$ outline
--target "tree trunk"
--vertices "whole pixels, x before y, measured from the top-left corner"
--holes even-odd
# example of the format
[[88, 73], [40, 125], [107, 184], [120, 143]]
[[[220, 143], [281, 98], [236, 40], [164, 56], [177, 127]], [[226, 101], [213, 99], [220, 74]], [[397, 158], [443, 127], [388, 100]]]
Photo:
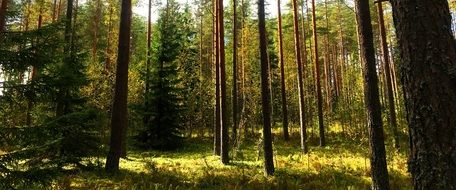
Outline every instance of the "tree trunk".
[[215, 24], [215, 33], [214, 37], [215, 45], [215, 64], [216, 70], [216, 85], [215, 83], [216, 89], [215, 114], [216, 115], [215, 120], [214, 141], [214, 153], [217, 155], [221, 155], [221, 123], [221, 111], [220, 106], [221, 102], [220, 97], [220, 70], [219, 45], [218, 41], [219, 41], [218, 37], [219, 33], [218, 14], [218, 8], [219, 0], [214, 0], [214, 6], [215, 20], [214, 18]]
[[280, 0], [278, 0], [277, 4], [278, 10], [278, 29], [279, 57], [280, 64], [281, 84], [281, 89], [282, 109], [282, 119], [284, 140], [289, 141], [288, 122], [288, 114], [287, 107], [286, 92], [285, 79], [284, 64], [283, 51], [283, 43], [282, 38], [283, 40], [282, 29], [282, 22], [281, 11]]
[[97, 1], [94, 19], [93, 22], [93, 33], [92, 50], [92, 57], [93, 61], [97, 61], [97, 51], [98, 37], [99, 25], [101, 14], [101, 0], [97, 0]]
[[375, 53], [373, 40], [373, 36], [369, 6], [369, 2], [362, 0], [354, 0], [357, 7], [357, 12], [359, 32], [362, 58], [365, 62], [363, 68], [364, 84], [365, 106], [366, 104], [368, 122], [370, 149], [371, 147], [371, 155], [370, 159], [371, 165], [372, 185], [372, 189], [377, 190], [385, 190], [389, 189], [389, 184], [384, 141], [381, 113], [381, 107], [379, 98], [378, 81], [375, 62]]
[[218, 22], [217, 23], [219, 27], [218, 35], [219, 53], [220, 75], [220, 89], [221, 95], [220, 93], [221, 99], [220, 107], [221, 113], [221, 141], [220, 145], [221, 149], [221, 160], [223, 164], [229, 164], [229, 157], [228, 153], [229, 149], [229, 145], [228, 122], [228, 118], [226, 100], [226, 86], [225, 55], [224, 32], [224, 22], [223, 0], [218, 0], [217, 9]]
[[306, 137], [305, 114], [305, 106], [303, 78], [302, 69], [301, 51], [300, 47], [300, 43], [299, 26], [298, 21], [299, 17], [297, 9], [298, 9], [297, 0], [292, 0], [293, 16], [294, 41], [296, 62], [298, 71], [298, 79], [299, 107], [300, 129], [301, 139], [300, 137], [301, 147], [301, 151], [304, 153], [308, 152], [307, 151], [306, 142]]
[[261, 89], [262, 99], [263, 121], [263, 137], [264, 159], [265, 175], [273, 175], [274, 171], [273, 156], [272, 142], [271, 125], [271, 99], [270, 88], [271, 90], [270, 81], [270, 69], [268, 64], [267, 47], [266, 41], [265, 14], [264, 0], [258, 0], [258, 18], [259, 20], [258, 25], [259, 29], [260, 53], [261, 75]]
[[411, 152], [410, 167], [414, 189], [456, 189], [456, 110], [456, 41], [451, 31], [451, 19], [448, 2], [444, 0], [429, 1], [425, 0], [392, 0], [392, 4], [394, 20], [398, 42], [401, 52], [401, 78], [403, 86], [409, 127]]
[[233, 95], [232, 100], [233, 124], [232, 137], [233, 145], [236, 144], [237, 138], [238, 118], [238, 107], [237, 102], [238, 104], [237, 85], [238, 81], [237, 72], [237, 15], [236, 11], [237, 7], [237, 0], [233, 0], [233, 55], [232, 59], [233, 63], [233, 91], [232, 89]]
[[383, 13], [383, 9], [382, 2], [378, 2], [377, 5], [378, 16], [379, 22], [381, 48], [383, 57], [384, 68], [385, 76], [386, 88], [389, 107], [389, 113], [390, 117], [389, 117], [394, 139], [394, 144], [396, 148], [399, 148], [399, 139], [397, 127], [397, 123], [395, 110], [395, 106], [393, 90], [393, 86], [391, 78], [390, 65], [389, 53], [387, 41], [386, 36], [386, 32]]
[[322, 100], [322, 96], [320, 78], [320, 71], [318, 51], [318, 44], [316, 26], [315, 4], [315, 0], [312, 0], [312, 16], [313, 30], [314, 56], [315, 76], [316, 85], [318, 113], [319, 126], [320, 142], [320, 146], [325, 146], [326, 142], [325, 141], [325, 133], [323, 119]]
[[111, 121], [111, 130], [110, 149], [107, 157], [106, 166], [106, 170], [111, 171], [118, 171], [119, 167], [119, 161], [122, 151], [122, 142], [127, 139], [123, 139], [123, 133], [126, 133], [127, 125], [127, 107], [128, 85], [128, 68], [130, 53], [130, 45], [131, 11], [131, 0], [122, 0], [121, 11], [119, 35], [118, 51], [116, 80], [114, 100]]

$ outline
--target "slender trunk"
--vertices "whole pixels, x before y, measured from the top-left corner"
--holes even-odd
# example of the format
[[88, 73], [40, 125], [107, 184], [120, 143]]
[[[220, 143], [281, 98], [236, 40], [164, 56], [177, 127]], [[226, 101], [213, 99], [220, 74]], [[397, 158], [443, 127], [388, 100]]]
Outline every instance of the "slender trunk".
[[307, 98], [306, 93], [307, 92], [307, 96], [309, 92], [309, 91], [306, 91], [306, 86], [307, 70], [307, 51], [306, 38], [307, 38], [304, 18], [305, 20], [304, 6], [304, 2], [306, 6], [307, 4], [307, 3], [303, 1], [303, 3], [301, 6], [301, 14], [302, 20], [301, 18], [302, 38], [302, 43], [301, 41], [302, 47], [302, 70], [303, 77], [302, 75], [303, 81], [303, 88], [304, 94], [305, 104], [308, 105], [304, 111], [305, 122], [304, 125], [306, 126], [306, 130], [307, 130], [307, 126], [309, 126], [311, 120], [310, 111], [310, 98]]
[[300, 45], [299, 26], [298, 21], [299, 17], [297, 9], [297, 2], [296, 0], [292, 0], [293, 16], [294, 39], [294, 41], [296, 62], [298, 71], [298, 79], [299, 107], [300, 129], [301, 136], [300, 140], [301, 144], [301, 150], [304, 154], [305, 153], [307, 152], [306, 141], [306, 136], [305, 115], [305, 111], [304, 90], [302, 68], [301, 52]]
[[92, 57], [93, 61], [97, 61], [97, 53], [98, 35], [99, 25], [101, 14], [101, 0], [97, 0], [97, 1], [94, 19], [93, 22], [93, 33], [92, 50]]
[[226, 82], [225, 59], [225, 55], [224, 32], [224, 19], [223, 0], [218, 0], [217, 8], [217, 12], [218, 20], [217, 24], [219, 27], [218, 35], [219, 53], [220, 75], [220, 91], [221, 101], [220, 105], [221, 115], [221, 141], [220, 145], [221, 149], [221, 160], [223, 164], [229, 164], [229, 157], [228, 153], [229, 149], [228, 120], [228, 115], [226, 101]]
[[266, 38], [265, 15], [264, 0], [259, 0], [258, 3], [259, 35], [260, 47], [259, 45], [260, 52], [261, 74], [261, 89], [262, 99], [263, 121], [263, 133], [264, 163], [265, 175], [273, 175], [274, 171], [273, 154], [272, 144], [271, 123], [271, 97], [270, 90], [271, 88], [269, 80], [270, 80], [270, 69], [268, 63]]
[[237, 85], [238, 81], [237, 72], [237, 15], [236, 11], [237, 7], [237, 0], [233, 0], [233, 55], [232, 59], [233, 63], [233, 95], [232, 99], [233, 123], [232, 138], [233, 144], [235, 144], [237, 140], [238, 116], [238, 107], [237, 102], [238, 104]]
[[397, 127], [397, 122], [395, 110], [395, 106], [393, 90], [393, 86], [391, 78], [389, 53], [387, 41], [386, 36], [386, 32], [383, 13], [383, 7], [381, 2], [377, 2], [377, 7], [379, 23], [380, 38], [382, 55], [384, 66], [385, 77], [386, 87], [386, 93], [388, 101], [389, 109], [389, 119], [394, 139], [394, 144], [396, 148], [399, 148], [399, 139]]
[[315, 4], [315, 0], [312, 0], [312, 19], [313, 29], [314, 57], [315, 75], [316, 85], [317, 99], [319, 126], [320, 142], [320, 146], [325, 146], [326, 142], [325, 141], [325, 133], [323, 119], [323, 114], [322, 105], [323, 107], [320, 79], [320, 69], [319, 62], [318, 57], [319, 59], [318, 52], [318, 45], [317, 36], [316, 25]]
[[106, 39], [107, 37], [107, 43], [105, 53], [105, 69], [104, 67], [106, 74], [110, 70], [111, 60], [111, 47], [110, 49], [111, 43], [111, 35], [112, 25], [113, 7], [112, 2], [109, 2], [109, 18], [108, 29]]
[[281, 91], [282, 105], [282, 109], [283, 123], [282, 121], [283, 126], [283, 130], [284, 140], [288, 141], [289, 139], [288, 124], [288, 118], [287, 103], [286, 96], [285, 75], [284, 68], [283, 47], [283, 43], [282, 38], [283, 40], [282, 29], [282, 24], [281, 11], [280, 0], [277, 1], [278, 7], [278, 29], [279, 57], [280, 64], [281, 82]]
[[365, 62], [363, 67], [365, 100], [368, 117], [369, 139], [371, 151], [370, 162], [371, 160], [372, 189], [377, 190], [385, 190], [389, 189], [389, 184], [385, 150], [380, 104], [378, 86], [378, 81], [375, 63], [375, 52], [373, 40], [373, 36], [369, 6], [369, 2], [362, 0], [355, 0], [356, 6], [358, 7], [357, 12], [361, 49], [361, 54]]
[[[149, 0], [148, 5], [148, 12], [147, 31], [147, 47], [146, 54], [147, 52], [146, 63], [145, 68], [146, 66], [145, 81], [145, 99], [144, 104], [146, 108], [149, 106], [149, 93], [150, 83], [149, 78], [150, 72], [150, 68], [151, 60], [150, 62], [151, 56], [151, 35], [152, 31], [151, 22], [151, 16], [152, 0]], [[148, 124], [150, 116], [149, 114], [145, 114], [143, 117], [143, 124], [146, 125]]]
[[401, 55], [401, 77], [409, 127], [411, 157], [409, 161], [412, 178], [415, 189], [456, 189], [456, 156], [455, 152], [456, 142], [456, 76], [455, 72], [456, 64], [456, 41], [451, 30], [451, 19], [448, 2], [444, 0], [429, 1], [425, 0], [393, 0], [392, 5], [394, 22]]
[[123, 139], [123, 133], [126, 133], [127, 125], [127, 107], [128, 85], [128, 67], [130, 55], [130, 45], [131, 13], [131, 0], [122, 0], [120, 22], [117, 65], [115, 92], [112, 114], [111, 121], [111, 134], [110, 147], [106, 162], [106, 170], [111, 171], [118, 171], [119, 167], [119, 161], [122, 151], [122, 142], [127, 139]]
[[219, 27], [218, 8], [219, 0], [214, 0], [214, 10], [215, 16], [214, 20], [215, 24], [215, 33], [214, 37], [215, 45], [215, 53], [216, 59], [215, 57], [216, 75], [216, 90], [215, 115], [216, 115], [215, 119], [216, 125], [215, 123], [214, 148], [214, 153], [217, 155], [221, 155], [221, 111], [220, 104], [221, 106], [220, 93], [220, 59], [219, 54], [220, 56], [219, 47], [219, 45], [220, 47], [218, 35], [219, 37]]

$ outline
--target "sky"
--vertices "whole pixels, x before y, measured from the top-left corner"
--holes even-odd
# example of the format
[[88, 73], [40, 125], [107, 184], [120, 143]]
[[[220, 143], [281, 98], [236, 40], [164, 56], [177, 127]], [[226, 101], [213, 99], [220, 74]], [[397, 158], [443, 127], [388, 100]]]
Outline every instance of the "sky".
[[[136, 14], [146, 17], [148, 16], [148, 0], [138, 0], [137, 7], [136, 5], [133, 9], [133, 13]], [[277, 14], [277, 0], [265, 0], [266, 8], [266, 13], [267, 13], [269, 17], [275, 17]], [[154, 22], [157, 18], [157, 11], [158, 7], [154, 6], [153, 8], [152, 6], [152, 19]], [[289, 0], [282, 0], [281, 2], [282, 12], [288, 11], [287, 8], [284, 8], [287, 2], [288, 4]], [[178, 2], [183, 4], [187, 2], [192, 3], [192, 0], [177, 0]], [[257, 0], [252, 0], [252, 9], [256, 10], [256, 4]], [[161, 1], [162, 4], [164, 4], [166, 0], [153, 0], [153, 4], [155, 4], [154, 2]], [[224, 0], [224, 7], [228, 6], [229, 1], [228, 0]]]

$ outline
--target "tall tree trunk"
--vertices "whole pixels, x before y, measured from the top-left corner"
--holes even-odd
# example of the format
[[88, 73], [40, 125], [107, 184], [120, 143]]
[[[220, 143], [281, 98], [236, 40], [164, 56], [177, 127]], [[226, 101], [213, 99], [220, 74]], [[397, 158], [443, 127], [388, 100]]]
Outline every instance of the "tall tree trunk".
[[216, 97], [215, 106], [215, 115], [216, 115], [215, 119], [214, 142], [214, 153], [217, 155], [221, 155], [221, 109], [220, 104], [221, 106], [220, 93], [220, 59], [219, 54], [220, 56], [219, 47], [219, 27], [218, 8], [219, 0], [214, 0], [214, 11], [215, 33], [214, 37], [215, 45], [215, 62], [216, 80], [215, 84], [216, 90], [215, 89], [216, 94], [215, 99]]
[[359, 0], [354, 0], [357, 7], [357, 12], [360, 41], [361, 49], [361, 54], [365, 62], [363, 67], [365, 103], [367, 111], [368, 120], [369, 138], [371, 153], [370, 159], [371, 165], [372, 185], [372, 189], [377, 190], [385, 190], [389, 189], [389, 184], [385, 150], [381, 113], [381, 107], [379, 98], [378, 81], [375, 62], [375, 53], [369, 5], [369, 1]]
[[304, 154], [305, 153], [307, 152], [306, 141], [306, 137], [305, 114], [305, 106], [303, 78], [302, 67], [301, 53], [300, 44], [299, 25], [298, 22], [299, 17], [297, 9], [298, 9], [297, 0], [292, 0], [293, 16], [294, 41], [296, 62], [298, 71], [298, 79], [299, 107], [300, 129], [301, 139], [300, 137], [301, 146], [301, 150]]
[[411, 152], [410, 168], [415, 189], [456, 189], [456, 137], [456, 41], [451, 31], [451, 19], [448, 2], [444, 0], [429, 1], [425, 0], [392, 0], [392, 4], [394, 20], [398, 42], [401, 52], [401, 78], [403, 86], [409, 127]]
[[283, 45], [282, 24], [281, 9], [280, 0], [277, 1], [278, 13], [278, 29], [279, 57], [280, 64], [281, 84], [281, 89], [282, 109], [282, 119], [284, 140], [288, 141], [289, 139], [288, 124], [288, 118], [287, 103], [286, 96], [285, 75], [284, 66], [283, 49]]
[[386, 32], [383, 13], [383, 9], [382, 2], [380, 1], [378, 2], [377, 3], [377, 7], [379, 23], [380, 39], [381, 45], [382, 55], [384, 66], [385, 78], [387, 95], [389, 107], [389, 117], [394, 139], [394, 144], [396, 148], [399, 148], [399, 139], [397, 127], [397, 123], [395, 110], [395, 106], [393, 90], [393, 86], [391, 78], [390, 65], [389, 53], [387, 41], [386, 36]]
[[307, 125], [308, 127], [311, 122], [310, 107], [310, 98], [307, 98], [310, 91], [306, 91], [306, 80], [308, 72], [307, 69], [307, 52], [306, 37], [307, 39], [305, 24], [305, 18], [304, 5], [307, 5], [307, 2], [303, 1], [301, 7], [301, 14], [302, 20], [301, 18], [302, 38], [302, 43], [301, 41], [302, 47], [302, 71], [303, 77], [302, 75], [303, 83], [303, 88], [304, 94], [305, 104], [308, 105], [304, 111], [305, 122], [304, 124], [306, 127], [306, 131], [307, 129]]
[[226, 82], [225, 59], [225, 55], [224, 32], [224, 19], [223, 0], [218, 0], [219, 2], [217, 5], [218, 26], [219, 26], [218, 36], [219, 52], [220, 74], [220, 89], [221, 95], [220, 93], [221, 99], [220, 107], [221, 113], [221, 141], [220, 145], [221, 149], [221, 160], [223, 164], [229, 164], [229, 157], [228, 153], [229, 149], [229, 145], [228, 122], [228, 112], [226, 102], [227, 102], [226, 97]]
[[[152, 29], [151, 24], [152, 0], [149, 0], [148, 5], [148, 12], [147, 31], [147, 48], [146, 52], [147, 52], [146, 62], [145, 87], [145, 97], [144, 104], [146, 108], [149, 106], [149, 93], [150, 83], [149, 78], [150, 72], [150, 68], [151, 60], [150, 62], [151, 56], [151, 39]], [[149, 121], [150, 116], [149, 114], [145, 114], [143, 117], [143, 124], [146, 125]]]
[[92, 57], [93, 61], [97, 61], [97, 52], [98, 36], [99, 26], [101, 14], [101, 0], [97, 0], [96, 4], [96, 8], [94, 17], [93, 22], [93, 33], [92, 50]]
[[232, 89], [233, 95], [232, 99], [233, 123], [232, 138], [233, 144], [235, 144], [237, 140], [237, 136], [238, 120], [238, 107], [237, 82], [238, 84], [237, 69], [237, 11], [236, 13], [237, 5], [237, 0], [233, 0], [233, 55], [232, 59], [233, 63], [233, 91]]
[[329, 54], [330, 50], [329, 45], [329, 34], [328, 36], [329, 30], [328, 12], [327, 5], [327, 0], [324, 0], [325, 16], [325, 26], [326, 30], [324, 36], [324, 42], [323, 40], [324, 46], [324, 56], [323, 54], [324, 62], [324, 78], [323, 76], [325, 86], [326, 96], [327, 115], [329, 115], [331, 109], [332, 103], [332, 94], [331, 73], [331, 64]]
[[318, 51], [318, 44], [316, 26], [315, 4], [315, 0], [312, 0], [312, 16], [313, 30], [314, 56], [315, 76], [316, 85], [318, 114], [319, 125], [319, 129], [320, 139], [319, 137], [320, 142], [320, 146], [325, 146], [326, 142], [325, 141], [325, 132], [323, 120], [323, 114], [322, 105], [323, 107], [322, 96], [320, 78], [320, 71]]
[[270, 69], [268, 63], [266, 35], [265, 18], [265, 13], [264, 0], [258, 0], [258, 17], [259, 21], [258, 23], [259, 31], [259, 35], [260, 47], [259, 45], [260, 53], [261, 75], [261, 89], [262, 99], [263, 121], [263, 137], [264, 159], [264, 163], [265, 175], [273, 175], [274, 171], [273, 154], [272, 144], [271, 123], [271, 99], [270, 88], [271, 90], [270, 81]]
[[111, 131], [110, 148], [106, 162], [106, 170], [111, 171], [118, 171], [119, 167], [119, 161], [122, 151], [122, 142], [127, 139], [123, 139], [123, 133], [126, 133], [127, 125], [127, 107], [128, 85], [128, 67], [130, 55], [130, 45], [131, 13], [131, 0], [122, 0], [120, 22], [117, 65], [115, 91], [111, 122]]
[[111, 47], [110, 49], [111, 43], [111, 38], [112, 24], [113, 10], [113, 6], [111, 1], [109, 1], [108, 5], [109, 9], [109, 13], [108, 29], [106, 39], [107, 39], [107, 43], [105, 53], [105, 68], [104, 68], [107, 75], [110, 69], [111, 61]]

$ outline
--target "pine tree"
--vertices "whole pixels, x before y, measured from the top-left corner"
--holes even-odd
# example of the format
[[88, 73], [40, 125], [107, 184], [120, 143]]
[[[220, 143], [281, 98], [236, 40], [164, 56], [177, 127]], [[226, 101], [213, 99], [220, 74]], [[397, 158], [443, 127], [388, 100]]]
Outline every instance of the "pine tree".
[[157, 23], [154, 52], [154, 57], [152, 71], [146, 82], [150, 84], [150, 88], [145, 97], [150, 105], [142, 108], [144, 114], [148, 116], [145, 124], [146, 129], [140, 132], [137, 137], [139, 145], [145, 148], [164, 150], [171, 150], [182, 146], [182, 136], [181, 131], [183, 119], [182, 114], [184, 110], [183, 104], [184, 98], [187, 94], [182, 87], [182, 81], [179, 72], [180, 67], [188, 72], [188, 68], [182, 68], [191, 65], [195, 65], [196, 50], [187, 49], [192, 34], [188, 32], [189, 18], [186, 13], [179, 10], [179, 4], [175, 1], [171, 0], [167, 2], [166, 7], [161, 10], [159, 19]]

